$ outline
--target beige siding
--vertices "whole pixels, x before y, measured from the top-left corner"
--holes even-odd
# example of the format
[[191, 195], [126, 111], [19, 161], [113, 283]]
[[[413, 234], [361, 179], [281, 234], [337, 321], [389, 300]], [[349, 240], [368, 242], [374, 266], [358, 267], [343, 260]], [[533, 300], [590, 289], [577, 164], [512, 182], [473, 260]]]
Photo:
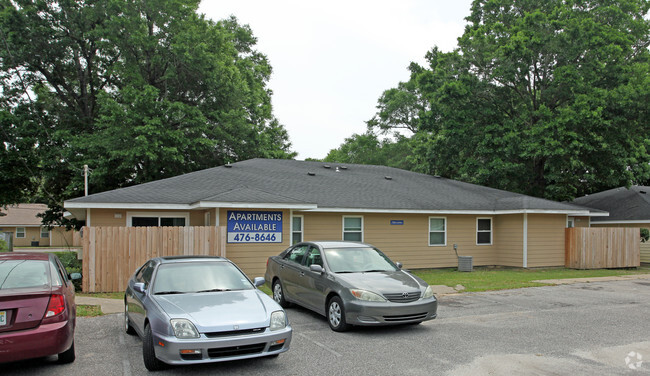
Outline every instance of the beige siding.
[[73, 230], [68, 231], [63, 228], [54, 228], [50, 233], [51, 240], [50, 243], [52, 247], [64, 247], [66, 248], [74, 246], [73, 242], [74, 234]]
[[127, 226], [127, 210], [109, 209], [90, 209], [90, 226]]
[[578, 216], [580, 217], [573, 217], [574, 219], [574, 227], [590, 227], [590, 217], [582, 217]]
[[640, 259], [642, 263], [650, 263], [650, 241], [646, 242], [642, 242], [640, 245], [640, 255], [641, 253]]
[[565, 266], [565, 239], [566, 215], [534, 214], [528, 214], [528, 267], [557, 266]]
[[498, 257], [494, 265], [518, 267], [523, 267], [523, 253], [524, 237], [523, 214], [506, 215], [496, 216], [494, 225], [495, 239], [498, 239]]
[[[493, 217], [493, 245], [476, 245], [476, 216], [458, 215], [435, 216], [410, 214], [376, 214], [346, 213], [345, 216], [351, 216], [358, 215], [363, 217], [364, 229], [364, 242], [373, 244], [383, 251], [393, 260], [402, 262], [406, 268], [428, 268], [451, 267], [457, 266], [457, 259], [452, 244], [458, 244], [458, 255], [474, 256], [474, 265], [498, 265], [499, 239], [502, 235], [506, 241], [512, 241], [512, 237], [497, 233], [497, 216]], [[342, 240], [342, 219], [344, 215], [340, 213], [308, 213], [304, 214], [304, 240]], [[429, 217], [445, 217], [447, 226], [447, 242], [445, 246], [429, 246]], [[390, 225], [391, 220], [404, 220], [404, 225]]]

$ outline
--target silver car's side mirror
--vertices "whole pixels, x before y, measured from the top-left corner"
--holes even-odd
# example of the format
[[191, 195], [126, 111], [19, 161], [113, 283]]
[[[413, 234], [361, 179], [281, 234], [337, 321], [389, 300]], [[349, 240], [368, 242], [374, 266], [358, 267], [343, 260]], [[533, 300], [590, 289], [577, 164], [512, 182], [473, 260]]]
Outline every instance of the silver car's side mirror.
[[398, 269], [402, 269], [403, 265], [401, 262], [397, 262], [395, 263], [398, 268]]
[[312, 264], [311, 266], [310, 264], [310, 271], [312, 271], [318, 273], [323, 273], [324, 270], [323, 269], [321, 265], [316, 264]]
[[141, 293], [145, 293], [145, 283], [141, 282], [138, 282], [134, 284], [133, 288], [136, 292]]
[[263, 286], [261, 285], [265, 284], [265, 278], [263, 277], [255, 277], [253, 282], [256, 287]]

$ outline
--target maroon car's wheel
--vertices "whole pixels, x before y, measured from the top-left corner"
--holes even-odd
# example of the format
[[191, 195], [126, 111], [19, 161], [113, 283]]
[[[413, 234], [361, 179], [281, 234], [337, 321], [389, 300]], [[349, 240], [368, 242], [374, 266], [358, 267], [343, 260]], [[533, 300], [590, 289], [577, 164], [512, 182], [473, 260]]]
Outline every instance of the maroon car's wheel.
[[350, 325], [346, 323], [345, 313], [343, 305], [341, 300], [338, 296], [334, 296], [328, 303], [327, 314], [328, 323], [331, 329], [335, 331], [340, 332], [346, 331], [350, 329]]
[[145, 335], [143, 339], [143, 358], [145, 366], [149, 371], [154, 371], [161, 370], [165, 368], [166, 364], [158, 359], [155, 355], [153, 336], [150, 325], [145, 325]]
[[290, 306], [290, 303], [286, 301], [282, 285], [278, 279], [276, 279], [273, 283], [272, 289], [273, 291], [273, 298], [281, 307], [286, 308]]
[[74, 362], [75, 358], [75, 353], [74, 342], [73, 340], [71, 347], [67, 350], [59, 354], [58, 355], [58, 363], [63, 364], [71, 363]]

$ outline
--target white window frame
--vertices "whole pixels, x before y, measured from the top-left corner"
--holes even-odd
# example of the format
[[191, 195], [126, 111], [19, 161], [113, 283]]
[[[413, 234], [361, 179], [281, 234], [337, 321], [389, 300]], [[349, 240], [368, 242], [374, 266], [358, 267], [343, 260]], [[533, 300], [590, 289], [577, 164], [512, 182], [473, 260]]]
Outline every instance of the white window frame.
[[346, 231], [345, 226], [345, 219], [348, 218], [360, 218], [361, 220], [360, 228], [361, 238], [360, 242], [364, 242], [364, 217], [362, 216], [358, 216], [354, 215], [356, 216], [343, 216], [342, 219], [342, 237], [341, 239], [345, 241], [345, 234], [348, 233], [356, 233], [359, 231]]
[[567, 222], [566, 227], [569, 228], [574, 228], [575, 226], [575, 217], [573, 217], [567, 216]]
[[[486, 246], [493, 245], [494, 241], [494, 222], [492, 217], [477, 217], [476, 220], [476, 245], [479, 246]], [[478, 240], [478, 236], [479, 232], [489, 232], [490, 234], [490, 243], [479, 243]], [[490, 220], [490, 230], [488, 231], [483, 230], [479, 231], [479, 220]]]
[[[26, 228], [24, 227], [16, 227], [15, 234], [17, 239], [20, 238], [26, 238]], [[22, 236], [19, 235], [22, 234]], [[23, 231], [18, 231], [21, 230]]]
[[132, 227], [132, 217], [158, 217], [158, 226], [160, 226], [160, 218], [185, 218], [185, 226], [190, 226], [190, 217], [189, 212], [127, 212], [127, 227]]
[[[433, 216], [428, 218], [429, 230], [427, 236], [428, 234], [428, 245], [431, 247], [435, 247], [437, 246], [442, 247], [447, 245], [447, 217], [433, 217]], [[443, 219], [444, 221], [444, 228], [442, 232], [444, 233], [444, 240], [443, 244], [431, 244], [431, 236], [430, 236], [433, 231], [431, 229], [431, 219]], [[434, 231], [438, 233], [442, 231]]]
[[[291, 214], [291, 235], [290, 242], [291, 240], [291, 245], [297, 244], [294, 240], [294, 236], [295, 232], [300, 234], [300, 239], [298, 243], [304, 241], [304, 216], [302, 215], [295, 215]], [[295, 229], [294, 227], [294, 223], [293, 219], [296, 218], [300, 218], [301, 229]]]
[[[50, 237], [50, 231], [45, 227], [41, 227], [40, 230], [40, 238], [49, 239]], [[45, 233], [44, 231], [45, 229]], [[46, 236], [43, 236], [44, 235]]]

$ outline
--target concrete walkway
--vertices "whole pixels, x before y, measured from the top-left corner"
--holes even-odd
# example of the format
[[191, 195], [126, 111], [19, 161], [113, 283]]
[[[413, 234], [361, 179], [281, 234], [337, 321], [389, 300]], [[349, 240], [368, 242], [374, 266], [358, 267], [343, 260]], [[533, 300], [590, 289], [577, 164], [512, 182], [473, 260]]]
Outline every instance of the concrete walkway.
[[78, 305], [99, 305], [101, 309], [102, 313], [106, 314], [121, 313], [124, 311], [124, 303], [123, 299], [118, 299], [100, 298], [81, 296], [75, 296], [75, 303]]
[[[639, 274], [635, 275], [614, 276], [604, 277], [595, 277], [568, 279], [537, 280], [533, 282], [544, 283], [558, 285], [578, 283], [613, 281], [644, 279], [650, 280], [650, 274]], [[95, 297], [76, 296], [75, 303], [79, 305], [99, 305], [104, 314], [122, 313], [124, 310], [124, 304], [122, 299], [94, 298]], [[431, 285], [437, 297], [463, 292], [464, 288], [461, 284], [454, 287], [450, 287], [445, 285]]]

